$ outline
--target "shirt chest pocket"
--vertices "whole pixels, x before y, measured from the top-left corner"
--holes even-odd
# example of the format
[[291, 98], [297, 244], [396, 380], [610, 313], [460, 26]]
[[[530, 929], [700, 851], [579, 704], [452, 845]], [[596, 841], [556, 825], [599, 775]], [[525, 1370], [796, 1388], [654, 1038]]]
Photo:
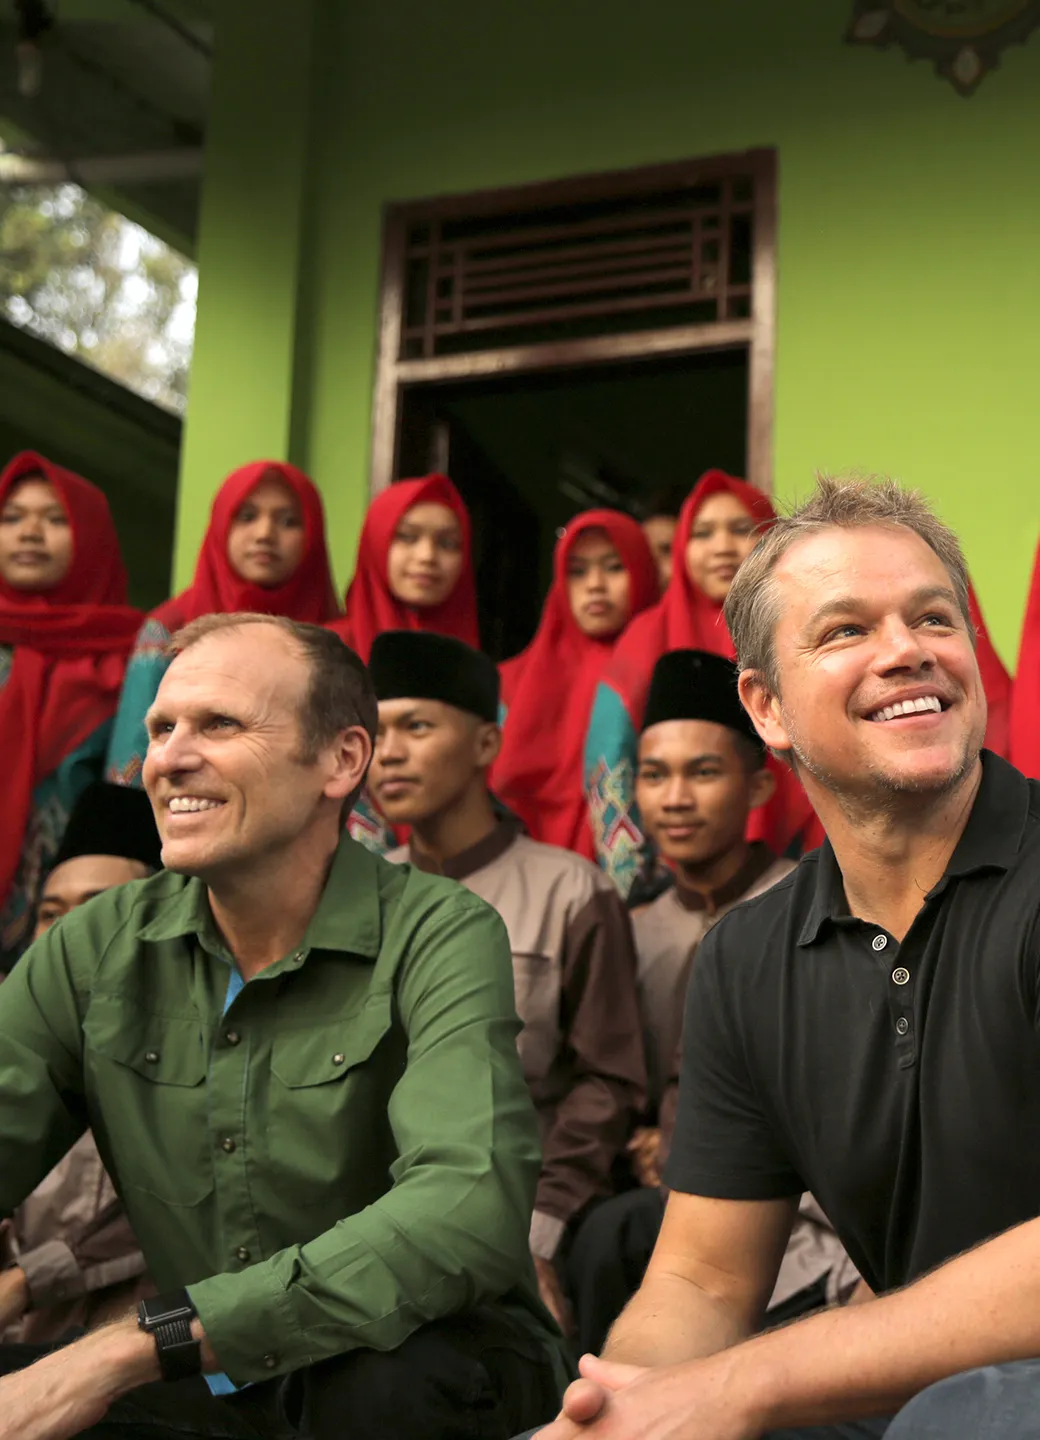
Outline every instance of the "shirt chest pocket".
[[136, 1014], [129, 1001], [98, 996], [84, 1020], [85, 1055], [99, 1121], [98, 1136], [119, 1187], [147, 1192], [171, 1206], [197, 1205], [213, 1191], [214, 1181], [206, 1101], [206, 1062], [198, 1020]]
[[270, 1100], [267, 1130], [267, 1166], [274, 1185], [297, 1206], [323, 1208], [332, 1202], [342, 1215], [344, 1199], [353, 1209], [387, 1189], [386, 1170], [394, 1154], [387, 1110], [392, 1091], [405, 1068], [406, 1039], [393, 1024], [389, 995], [371, 999], [355, 1016], [278, 1035], [272, 1047]]
[[551, 1069], [560, 1048], [561, 973], [559, 964], [553, 956], [542, 952], [513, 952], [514, 989], [517, 1013], [524, 1027], [518, 1038], [518, 1049], [524, 1074], [529, 1082], [544, 1078]]

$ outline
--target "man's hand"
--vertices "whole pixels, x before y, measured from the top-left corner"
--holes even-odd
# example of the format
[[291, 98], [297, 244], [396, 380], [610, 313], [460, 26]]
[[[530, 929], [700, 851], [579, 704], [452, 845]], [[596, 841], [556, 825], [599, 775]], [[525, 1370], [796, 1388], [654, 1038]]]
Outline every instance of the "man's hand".
[[661, 1130], [657, 1127], [639, 1127], [634, 1132], [626, 1148], [631, 1158], [634, 1172], [641, 1186], [649, 1188], [659, 1188], [661, 1184], [659, 1161], [661, 1145]]
[[161, 1377], [153, 1338], [138, 1329], [135, 1321], [124, 1321], [95, 1330], [74, 1344], [58, 1350], [31, 1365], [0, 1380], [0, 1440], [66, 1440], [101, 1420], [113, 1401], [128, 1390]]
[[0, 1333], [23, 1317], [29, 1307], [30, 1295], [24, 1271], [16, 1266], [0, 1272]]
[[571, 1309], [563, 1290], [554, 1262], [539, 1256], [533, 1256], [540, 1297], [543, 1303], [550, 1312], [564, 1334], [569, 1336], [573, 1333], [574, 1325]]
[[735, 1388], [725, 1353], [702, 1360], [658, 1370], [611, 1363], [590, 1355], [583, 1356], [578, 1367], [583, 1378], [568, 1387], [560, 1416], [539, 1434], [539, 1440], [758, 1440], [763, 1428], [746, 1410], [744, 1396]]

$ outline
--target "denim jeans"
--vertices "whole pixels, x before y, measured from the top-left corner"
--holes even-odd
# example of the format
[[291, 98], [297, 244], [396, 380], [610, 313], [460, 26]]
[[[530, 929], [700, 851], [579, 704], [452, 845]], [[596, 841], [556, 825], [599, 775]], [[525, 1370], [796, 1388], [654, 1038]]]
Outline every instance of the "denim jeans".
[[1040, 1360], [1030, 1360], [965, 1372], [939, 1383], [922, 1392], [901, 1411], [888, 1432], [888, 1440], [990, 1440], [1036, 1440], [1040, 1435]]

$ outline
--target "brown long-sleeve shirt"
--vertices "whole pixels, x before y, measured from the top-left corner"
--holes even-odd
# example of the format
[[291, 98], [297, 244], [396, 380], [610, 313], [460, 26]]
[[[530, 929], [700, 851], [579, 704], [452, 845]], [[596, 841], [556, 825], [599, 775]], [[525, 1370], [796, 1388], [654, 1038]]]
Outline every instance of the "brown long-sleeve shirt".
[[23, 1323], [20, 1339], [40, 1344], [56, 1339], [72, 1324], [91, 1326], [126, 1310], [133, 1300], [154, 1293], [136, 1237], [98, 1154], [92, 1135], [87, 1131], [14, 1214], [6, 1263], [17, 1264], [25, 1274], [31, 1307]]
[[[611, 1170], [645, 1101], [646, 1072], [635, 980], [635, 958], [630, 920], [614, 887], [598, 867], [571, 852], [530, 840], [514, 822], [503, 821], [488, 837], [440, 867], [442, 873], [461, 882], [497, 909], [506, 924], [512, 947], [517, 1010], [524, 1027], [518, 1039], [520, 1057], [541, 1124], [543, 1159], [531, 1229], [533, 1253], [552, 1258], [566, 1226], [593, 1198], [611, 1193]], [[428, 870], [434, 868], [421, 853], [405, 847], [387, 856]]]

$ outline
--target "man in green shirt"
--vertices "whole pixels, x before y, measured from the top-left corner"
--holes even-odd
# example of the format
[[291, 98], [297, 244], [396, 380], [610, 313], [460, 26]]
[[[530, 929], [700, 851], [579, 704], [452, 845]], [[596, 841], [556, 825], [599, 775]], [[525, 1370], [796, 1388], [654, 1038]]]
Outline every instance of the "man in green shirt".
[[206, 617], [186, 629], [148, 717], [149, 749], [143, 776], [161, 834], [166, 872], [100, 896], [61, 920], [32, 948], [0, 990], [0, 1214], [8, 1214], [90, 1124], [161, 1293], [144, 1311], [25, 1367], [25, 1354], [1, 1351], [0, 1440], [63, 1440], [105, 1420], [160, 1437], [305, 1435], [316, 1440], [508, 1436], [555, 1413], [563, 1369], [556, 1332], [537, 1301], [527, 1239], [540, 1158], [536, 1123], [517, 1055], [510, 947], [500, 918], [455, 883], [383, 862], [344, 836], [342, 822], [369, 769], [377, 704], [363, 666], [331, 632], [271, 617]]

